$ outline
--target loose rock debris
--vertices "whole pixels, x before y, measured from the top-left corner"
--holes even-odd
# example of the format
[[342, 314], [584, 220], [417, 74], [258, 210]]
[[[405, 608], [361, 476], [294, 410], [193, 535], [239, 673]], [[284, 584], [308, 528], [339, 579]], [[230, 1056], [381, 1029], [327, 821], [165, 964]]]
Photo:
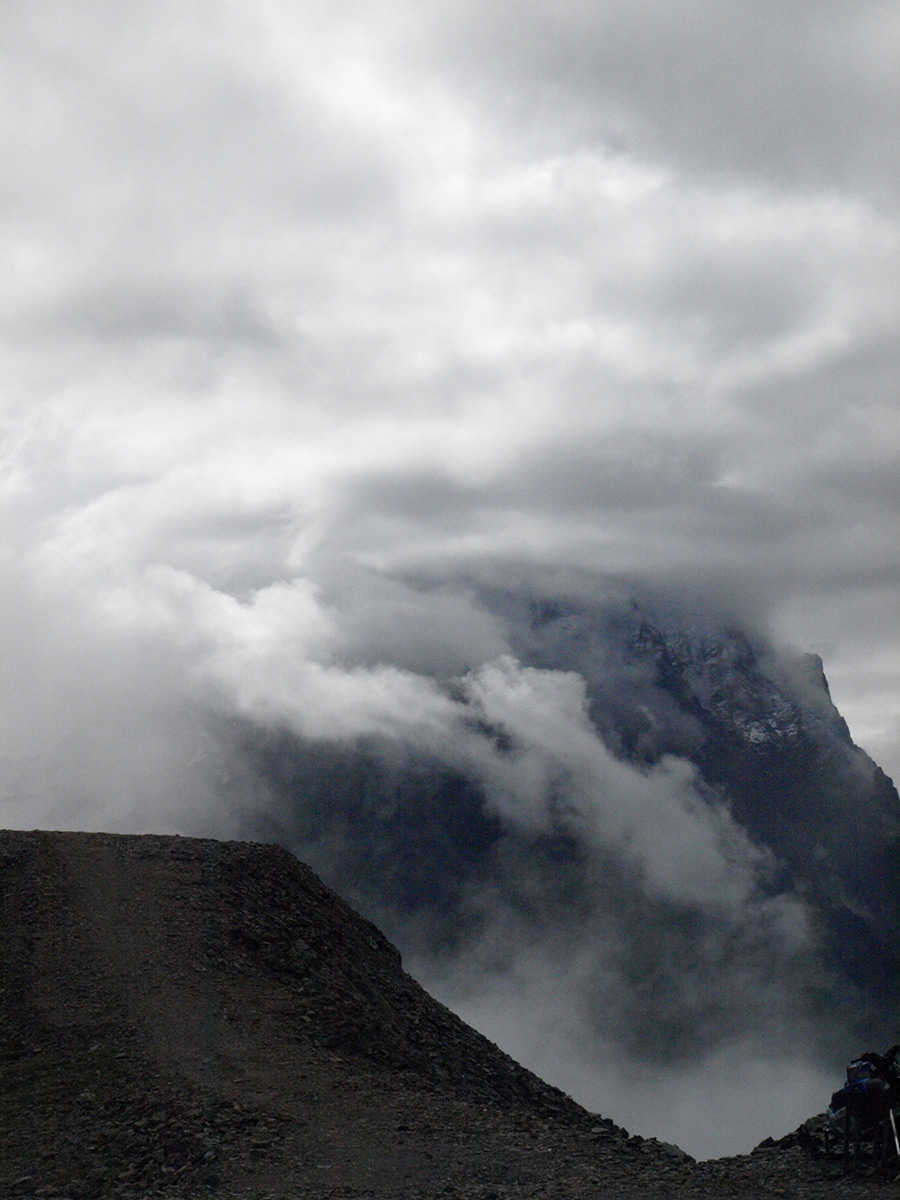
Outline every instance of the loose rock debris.
[[3, 1131], [0, 1194], [5, 1200], [125, 1198], [256, 1200], [340, 1197], [352, 1200], [579, 1200], [586, 1198], [854, 1197], [897, 1190], [887, 1175], [849, 1177], [803, 1152], [798, 1139], [765, 1145], [747, 1156], [698, 1165], [676, 1147], [636, 1137], [539, 1080], [441, 1006], [403, 972], [398, 951], [286, 851], [273, 846], [176, 838], [0, 831], [0, 1123]]

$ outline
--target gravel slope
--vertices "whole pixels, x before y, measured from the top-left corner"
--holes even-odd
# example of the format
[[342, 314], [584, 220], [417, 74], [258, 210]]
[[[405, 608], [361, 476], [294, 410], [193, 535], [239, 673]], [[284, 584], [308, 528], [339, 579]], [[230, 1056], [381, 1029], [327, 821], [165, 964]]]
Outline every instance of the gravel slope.
[[634, 1137], [581, 1107], [522, 1068], [430, 997], [403, 971], [397, 949], [280, 847], [169, 837], [5, 831], [0, 833], [0, 1126], [0, 1197], [384, 1197], [500, 1198], [862, 1196], [893, 1186], [889, 1177], [840, 1178], [835, 1165], [807, 1158], [797, 1147], [773, 1146], [742, 1158], [696, 1165], [676, 1150]]

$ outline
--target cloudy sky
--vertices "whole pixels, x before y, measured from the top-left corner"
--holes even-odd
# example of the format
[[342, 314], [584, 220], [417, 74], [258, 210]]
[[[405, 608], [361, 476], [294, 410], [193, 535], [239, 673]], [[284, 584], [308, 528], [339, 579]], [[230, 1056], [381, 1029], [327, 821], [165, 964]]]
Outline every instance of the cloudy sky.
[[233, 834], [253, 790], [214, 732], [231, 713], [321, 739], [396, 732], [435, 750], [460, 716], [436, 680], [466, 673], [486, 704], [504, 671], [551, 715], [571, 708], [571, 681], [517, 673], [502, 628], [474, 602], [464, 580], [531, 582], [571, 570], [660, 586], [822, 657], [835, 699], [856, 738], [893, 777], [900, 776], [898, 327], [900, 310], [900, 10], [884, 0], [569, 0], [385, 0], [376, 6], [351, 0], [130, 0], [6, 0], [0, 11], [0, 458], [2, 673], [0, 687], [0, 824]]
[[180, 0], [176, 3], [10, 0], [0, 13], [2, 481], [5, 652], [2, 751], [22, 758], [86, 725], [137, 723], [149, 705], [190, 698], [197, 682], [234, 689], [240, 669], [277, 651], [352, 655], [361, 621], [389, 647], [405, 630], [405, 599], [382, 581], [412, 573], [445, 581], [476, 564], [515, 562], [535, 570], [574, 566], [715, 594], [799, 649], [821, 652], [836, 700], [856, 737], [890, 773], [899, 773], [897, 320], [900, 315], [900, 13], [887, 1], [654, 0], [414, 2]]

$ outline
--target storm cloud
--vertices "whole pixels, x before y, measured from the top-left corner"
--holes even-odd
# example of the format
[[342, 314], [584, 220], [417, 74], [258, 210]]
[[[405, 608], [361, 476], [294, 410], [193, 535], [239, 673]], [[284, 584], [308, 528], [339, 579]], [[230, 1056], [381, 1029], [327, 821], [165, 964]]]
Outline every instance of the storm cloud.
[[[588, 719], [583, 678], [525, 664], [507, 623], [481, 599], [485, 588], [621, 590], [678, 597], [688, 609], [824, 658], [832, 693], [854, 736], [891, 775], [899, 772], [897, 327], [900, 316], [897, 11], [888, 3], [632, 3], [382, 3], [165, 4], [12, 0], [0, 14], [3, 161], [0, 299], [3, 684], [0, 705], [0, 824], [240, 835], [278, 809], [270, 784], [248, 766], [236, 729], [286, 730], [309, 746], [375, 744], [477, 779], [492, 813], [526, 836], [562, 827], [639, 878], [648, 903], [694, 905], [743, 938], [758, 993], [767, 951], [784, 965], [808, 951], [802, 903], [765, 885], [770, 865], [676, 754], [643, 771], [618, 759]], [[554, 1009], [546, 989], [556, 970], [579, 974], [585, 942], [560, 966], [519, 930], [515, 958], [495, 980], [477, 947], [464, 963], [422, 965], [489, 1027], [517, 977], [529, 1002], [507, 1040], [515, 1046]], [[751, 1020], [761, 1042], [741, 1042], [752, 1075], [779, 1038]], [[593, 1079], [612, 1079], [612, 1059], [598, 1050]], [[797, 1060], [795, 1077], [818, 1081], [816, 1065]]]

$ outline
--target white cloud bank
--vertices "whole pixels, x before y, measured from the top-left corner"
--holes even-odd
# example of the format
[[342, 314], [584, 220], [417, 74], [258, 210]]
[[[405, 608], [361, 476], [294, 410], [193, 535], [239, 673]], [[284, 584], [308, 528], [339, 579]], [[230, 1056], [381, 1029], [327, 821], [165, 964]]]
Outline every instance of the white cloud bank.
[[[484, 759], [481, 743], [466, 743], [495, 801], [524, 821], [548, 763], [565, 763], [571, 818], [634, 849], [653, 887], [750, 895], [755, 865], [733, 830], [694, 803], [691, 781], [676, 762], [644, 777], [614, 762], [584, 725], [577, 679], [524, 672], [510, 658], [502, 629], [467, 597], [469, 572], [540, 574], [570, 567], [649, 580], [736, 611], [824, 658], [834, 695], [855, 736], [891, 774], [900, 775], [900, 682], [897, 363], [900, 237], [896, 166], [900, 43], [892, 4], [663, 2], [576, 4], [355, 3], [165, 4], [12, 0], [0, 13], [0, 214], [0, 485], [3, 652], [0, 741], [5, 764], [0, 823], [231, 833], [245, 807], [266, 805], [210, 723], [231, 713], [284, 722], [311, 737], [387, 732], [446, 757], [459, 753], [460, 706], [430, 677], [465, 679], [470, 700], [532, 748], [511, 759]], [[674, 846], [688, 830], [707, 866], [656, 851], [650, 832]], [[427, 593], [399, 581], [409, 570], [436, 582]], [[618, 803], [582, 803], [591, 788]]]

